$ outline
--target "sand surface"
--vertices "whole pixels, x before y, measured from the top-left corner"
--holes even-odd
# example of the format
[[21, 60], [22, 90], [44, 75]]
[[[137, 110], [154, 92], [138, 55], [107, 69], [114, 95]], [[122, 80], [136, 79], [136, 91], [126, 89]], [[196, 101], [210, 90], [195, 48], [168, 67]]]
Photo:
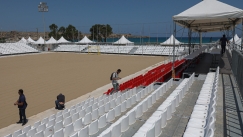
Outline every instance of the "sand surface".
[[0, 117], [0, 129], [14, 123], [19, 120], [18, 108], [12, 104], [18, 99], [18, 89], [22, 88], [27, 99], [28, 105], [26, 112], [27, 117], [35, 115], [41, 112], [54, 107], [54, 102], [58, 93], [63, 93], [66, 97], [66, 102], [79, 97], [83, 95], [109, 83], [110, 74], [120, 68], [122, 71], [119, 77], [125, 77], [141, 70], [164, 60], [164, 57], [140, 56], [109, 55], [93, 55], [69, 53], [52, 53], [48, 54], [28, 55], [10, 57], [6, 57], [0, 58], [1, 69], [0, 74], [0, 106], [1, 110]]

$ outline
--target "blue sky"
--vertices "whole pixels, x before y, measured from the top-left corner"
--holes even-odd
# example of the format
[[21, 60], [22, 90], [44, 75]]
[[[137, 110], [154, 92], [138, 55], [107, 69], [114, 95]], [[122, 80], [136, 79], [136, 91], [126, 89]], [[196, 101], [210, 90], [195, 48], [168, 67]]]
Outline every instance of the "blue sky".
[[[74, 25], [79, 30], [85, 33], [89, 33], [89, 28], [93, 25], [98, 23], [101, 24], [111, 24], [114, 33], [131, 33], [136, 35], [140, 35], [143, 29], [144, 35], [149, 34], [156, 37], [157, 33], [163, 36], [169, 35], [171, 28], [172, 16], [177, 14], [200, 2], [202, 0], [45, 0], [45, 1], [49, 7], [49, 12], [44, 13], [46, 28], [49, 31], [49, 25], [53, 23], [57, 24], [59, 26], [67, 26], [70, 24]], [[41, 0], [0, 0], [0, 31], [10, 31], [14, 30], [21, 31], [36, 31], [36, 27], [41, 31], [45, 30], [42, 18], [42, 13], [38, 12], [38, 5]], [[236, 7], [243, 9], [243, 0], [219, 0]], [[206, 36], [216, 36], [222, 33], [211, 33]], [[240, 35], [240, 30], [236, 32]]]

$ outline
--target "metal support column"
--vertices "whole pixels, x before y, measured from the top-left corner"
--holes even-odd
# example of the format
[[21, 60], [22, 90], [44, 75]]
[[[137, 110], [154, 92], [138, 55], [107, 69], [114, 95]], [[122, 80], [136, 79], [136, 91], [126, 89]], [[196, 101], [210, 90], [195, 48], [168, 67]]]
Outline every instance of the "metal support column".
[[202, 32], [200, 30], [199, 34], [200, 38], [200, 47], [202, 47]]
[[190, 27], [189, 28], [188, 37], [188, 41], [189, 51], [189, 55], [191, 52], [191, 39], [192, 31]]
[[175, 44], [176, 30], [176, 24], [174, 20], [173, 22], [173, 36], [174, 34], [173, 43], [173, 59], [172, 72], [172, 77], [174, 80], [175, 76], [175, 65], [174, 67], [175, 63]]
[[241, 49], [242, 51], [243, 43], [243, 17], [242, 20], [242, 29], [241, 42]]
[[[235, 22], [233, 22], [233, 46], [235, 49], [235, 37], [234, 39], [235, 33]], [[237, 47], [236, 48], [237, 50]]]

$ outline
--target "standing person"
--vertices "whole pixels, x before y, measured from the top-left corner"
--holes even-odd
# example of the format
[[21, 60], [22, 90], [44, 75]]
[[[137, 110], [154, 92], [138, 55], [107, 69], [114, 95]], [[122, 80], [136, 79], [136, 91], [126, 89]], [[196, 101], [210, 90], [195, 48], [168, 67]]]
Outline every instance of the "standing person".
[[223, 36], [220, 40], [221, 46], [221, 54], [224, 54], [225, 52], [225, 48], [227, 43], [229, 43], [228, 39], [225, 37], [225, 35], [223, 35]]
[[121, 69], [116, 70], [118, 71], [112, 73], [111, 76], [110, 80], [112, 81], [113, 89], [110, 94], [111, 94], [115, 91], [116, 93], [119, 89], [119, 82], [118, 84], [117, 80], [122, 79], [118, 76], [121, 71]]
[[19, 89], [18, 94], [19, 94], [19, 98], [14, 104], [14, 105], [18, 105], [19, 111], [19, 115], [20, 119], [17, 123], [17, 124], [21, 124], [21, 122], [23, 127], [27, 122], [25, 111], [25, 110], [27, 106], [25, 95], [23, 94], [23, 90], [21, 89]]
[[57, 100], [55, 101], [55, 105], [56, 105], [55, 109], [61, 110], [65, 108], [65, 96], [61, 93], [57, 96]]

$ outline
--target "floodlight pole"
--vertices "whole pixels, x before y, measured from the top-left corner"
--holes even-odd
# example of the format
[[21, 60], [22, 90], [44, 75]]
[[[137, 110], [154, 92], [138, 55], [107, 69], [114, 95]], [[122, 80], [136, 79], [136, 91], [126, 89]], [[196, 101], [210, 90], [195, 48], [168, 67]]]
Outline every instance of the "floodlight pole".
[[43, 21], [44, 27], [44, 46], [45, 44], [45, 25], [44, 12], [48, 12], [48, 8], [47, 3], [43, 2], [39, 2], [41, 3], [38, 5], [38, 8], [39, 12], [42, 12]]
[[44, 27], [44, 46], [45, 44], [45, 21], [44, 16], [44, 12], [42, 12], [43, 21]]

